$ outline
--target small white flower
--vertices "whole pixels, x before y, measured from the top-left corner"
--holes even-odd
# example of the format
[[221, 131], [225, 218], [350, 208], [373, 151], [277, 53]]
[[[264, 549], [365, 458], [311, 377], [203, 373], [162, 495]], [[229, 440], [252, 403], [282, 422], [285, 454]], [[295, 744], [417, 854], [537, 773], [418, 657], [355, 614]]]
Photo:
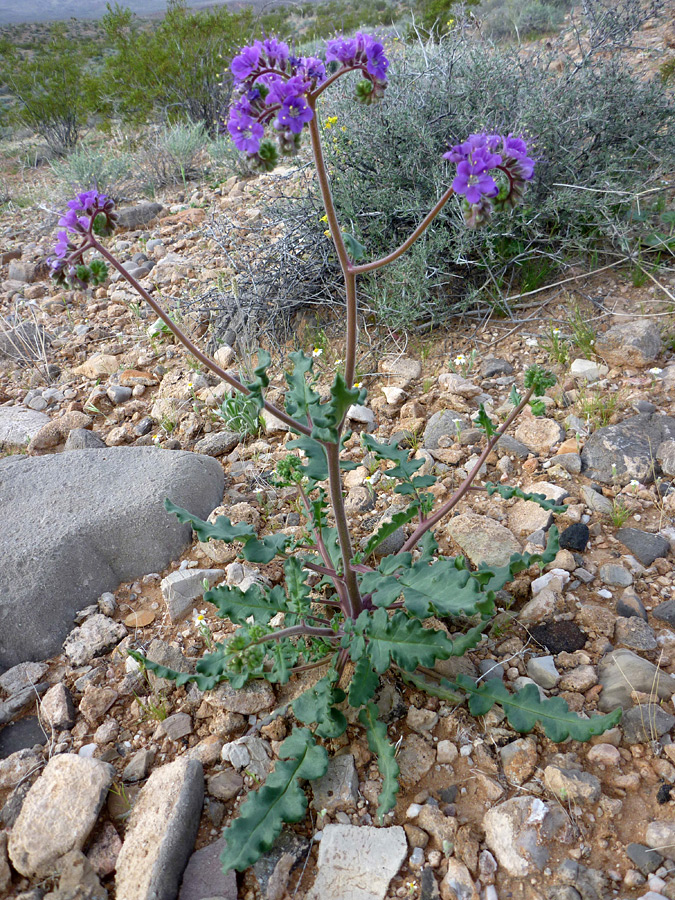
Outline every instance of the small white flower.
[[362, 387], [362, 382], [360, 381], [354, 383], [354, 388], [359, 389]]
[[159, 435], [155, 435], [153, 438], [153, 443], [158, 444], [161, 442], [161, 439]]
[[312, 352], [312, 356], [315, 358], [320, 357], [323, 353], [323, 349], [318, 347], [315, 347]]
[[552, 329], [552, 333], [555, 337], [556, 336], [560, 335], [561, 331], [559, 328], [555, 327], [553, 328]]
[[188, 388], [192, 389], [193, 387], [193, 382], [187, 382]]
[[201, 625], [206, 623], [206, 609], [200, 610], [193, 610], [193, 618], [195, 625]]
[[639, 481], [638, 481], [634, 479], [629, 482], [629, 486], [630, 486], [634, 488], [638, 488], [640, 485]]
[[464, 354], [458, 354], [455, 358], [454, 363], [458, 366], [465, 364], [467, 360]]
[[660, 375], [663, 371], [663, 369], [658, 367], [653, 367], [648, 370], [648, 373], [654, 375]]

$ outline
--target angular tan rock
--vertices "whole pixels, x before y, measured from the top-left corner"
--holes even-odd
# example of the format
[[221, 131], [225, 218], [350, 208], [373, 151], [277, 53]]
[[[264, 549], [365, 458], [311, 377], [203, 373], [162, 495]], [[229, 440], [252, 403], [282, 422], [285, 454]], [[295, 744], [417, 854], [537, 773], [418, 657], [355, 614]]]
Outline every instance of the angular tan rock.
[[21, 874], [27, 876], [41, 875], [50, 872], [59, 858], [72, 850], [81, 850], [93, 828], [114, 776], [114, 769], [108, 763], [72, 754], [62, 754], [52, 758], [42, 774], [29, 791], [10, 835], [8, 850], [10, 859], [15, 869]]
[[74, 374], [81, 375], [92, 380], [110, 375], [118, 371], [120, 363], [117, 357], [112, 355], [98, 353], [89, 358], [82, 364], [73, 370]]
[[510, 530], [492, 518], [471, 513], [466, 513], [451, 519], [446, 528], [446, 533], [455, 541], [474, 564], [479, 565], [482, 561], [490, 565], [501, 566], [508, 563], [512, 554], [521, 552], [520, 543]]
[[93, 422], [92, 418], [83, 412], [75, 411], [69, 411], [59, 418], [55, 418], [46, 423], [31, 440], [28, 448], [28, 452], [50, 449], [66, 441], [71, 431], [77, 428], [91, 429]]
[[116, 896], [125, 900], [175, 900], [182, 875], [192, 850], [199, 826], [204, 790], [202, 765], [197, 761], [180, 758], [154, 771], [141, 791], [128, 822], [124, 841], [116, 865]]

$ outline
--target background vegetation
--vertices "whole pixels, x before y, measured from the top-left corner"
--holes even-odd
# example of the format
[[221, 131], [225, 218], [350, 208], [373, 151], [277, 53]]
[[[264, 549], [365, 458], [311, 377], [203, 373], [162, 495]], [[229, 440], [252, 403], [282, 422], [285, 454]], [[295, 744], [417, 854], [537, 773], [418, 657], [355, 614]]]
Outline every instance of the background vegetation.
[[[351, 86], [343, 81], [324, 96], [321, 118], [337, 117], [337, 125], [324, 131], [340, 217], [371, 257], [385, 253], [403, 239], [440, 196], [451, 173], [441, 157], [447, 146], [475, 130], [510, 128], [531, 138], [537, 159], [536, 177], [521, 208], [474, 233], [462, 227], [460, 204], [451, 201], [434, 227], [398, 264], [361, 285], [364, 304], [377, 318], [397, 327], [441, 322], [458, 311], [485, 305], [507, 312], [506, 298], [548, 285], [575, 264], [596, 265], [626, 259], [642, 273], [675, 255], [675, 231], [668, 187], [675, 159], [672, 58], [665, 58], [653, 78], [637, 77], [630, 64], [630, 36], [647, 17], [662, 13], [662, 0], [585, 0], [583, 14], [566, 0], [412, 0], [377, 0], [366, 6], [354, 0], [283, 6], [256, 15], [251, 8], [191, 11], [182, 0], [171, 0], [164, 19], [144, 21], [115, 3], [101, 22], [6, 27], [0, 38], [0, 98], [5, 135], [38, 134], [48, 147], [32, 160], [48, 157], [61, 183], [70, 189], [95, 185], [121, 201], [207, 175], [213, 182], [244, 170], [228, 140], [217, 136], [217, 122], [230, 97], [229, 60], [238, 47], [261, 32], [296, 36], [298, 52], [306, 52], [336, 29], [379, 28], [393, 59], [385, 102], [365, 109], [350, 102]], [[222, 306], [266, 310], [272, 321], [306, 302], [317, 305], [339, 302], [334, 290], [335, 262], [315, 191], [279, 201], [268, 213], [285, 224], [286, 239], [269, 244], [253, 270], [250, 260], [242, 260], [236, 298], [221, 295]], [[213, 223], [224, 232], [228, 223]]]

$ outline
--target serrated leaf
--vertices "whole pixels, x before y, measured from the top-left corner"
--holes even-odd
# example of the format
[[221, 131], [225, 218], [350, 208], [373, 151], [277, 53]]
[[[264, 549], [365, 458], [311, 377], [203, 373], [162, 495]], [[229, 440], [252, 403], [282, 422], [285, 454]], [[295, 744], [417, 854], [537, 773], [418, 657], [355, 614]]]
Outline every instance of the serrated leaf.
[[272, 668], [264, 673], [266, 679], [271, 683], [285, 684], [289, 681], [291, 674], [291, 669], [297, 662], [299, 654], [296, 647], [289, 640], [280, 640], [274, 642], [269, 652], [272, 660]]
[[302, 468], [303, 474], [309, 479], [314, 482], [320, 482], [328, 479], [328, 470], [326, 454], [323, 446], [313, 439], [307, 436], [302, 437], [288, 442], [287, 447], [292, 448], [297, 448], [303, 451], [306, 461]]
[[385, 814], [395, 806], [397, 793], [399, 789], [398, 778], [400, 771], [395, 756], [395, 748], [388, 739], [386, 725], [377, 719], [378, 709], [374, 703], [370, 703], [359, 713], [359, 719], [365, 727], [369, 748], [377, 757], [378, 768], [383, 778], [382, 788], [379, 795], [378, 809], [377, 813], [380, 824], [382, 824]]
[[[310, 596], [311, 590], [307, 583], [308, 571], [304, 569], [300, 561], [294, 556], [284, 562], [285, 583], [288, 596], [287, 605], [288, 610], [300, 620], [310, 612]], [[288, 621], [288, 625], [296, 623]]]
[[254, 370], [255, 377], [252, 382], [245, 385], [251, 391], [249, 395], [255, 404], [259, 413], [263, 409], [264, 403], [263, 390], [269, 386], [269, 379], [266, 373], [271, 363], [271, 357], [269, 353], [262, 349], [258, 349], [257, 353], [258, 357], [258, 365]]
[[419, 665], [433, 666], [437, 658], [446, 658], [452, 654], [452, 643], [444, 632], [424, 628], [419, 620], [410, 618], [401, 610], [397, 610], [390, 619], [385, 609], [379, 609], [372, 613], [364, 610], [353, 625], [355, 633], [365, 637], [367, 642], [366, 652], [376, 672], [382, 675], [389, 667], [393, 659], [403, 670], [412, 671]]
[[255, 583], [244, 591], [235, 586], [220, 585], [205, 592], [204, 599], [217, 607], [220, 618], [229, 618], [234, 624], [245, 624], [248, 617], [253, 617], [255, 622], [261, 624], [268, 624], [271, 619], [280, 612], [288, 613], [289, 607], [286, 595], [283, 589], [279, 586], [269, 589], [262, 585]]
[[401, 527], [409, 522], [416, 517], [418, 510], [417, 505], [413, 505], [404, 510], [393, 514], [390, 521], [381, 524], [368, 541], [363, 551], [363, 557], [367, 558], [373, 550], [383, 542], [388, 537], [393, 534]]
[[285, 407], [288, 413], [302, 421], [306, 422], [314, 407], [318, 407], [320, 400], [320, 396], [309, 384], [306, 377], [313, 369], [313, 358], [302, 351], [295, 351], [290, 354], [290, 358], [293, 363], [293, 368], [291, 372], [286, 374], [286, 379], [290, 389], [286, 395]]
[[221, 856], [224, 871], [232, 869], [242, 871], [252, 865], [265, 851], [270, 849], [281, 832], [284, 823], [294, 823], [300, 821], [306, 813], [307, 798], [299, 783], [304, 779], [312, 780], [322, 777], [327, 771], [328, 757], [325, 749], [316, 745], [309, 729], [296, 729], [282, 744], [279, 751], [280, 760], [261, 788], [256, 792], [250, 792], [240, 811], [240, 816], [223, 832], [227, 845]]
[[367, 656], [362, 656], [355, 665], [349, 692], [349, 702], [351, 706], [357, 708], [366, 704], [373, 696], [379, 684], [379, 677], [374, 671]]
[[326, 403], [312, 407], [312, 437], [326, 443], [339, 443], [338, 429], [347, 411], [351, 405], [358, 403], [362, 395], [362, 391], [355, 387], [348, 387], [341, 373], [337, 373], [330, 391], [331, 399]]
[[488, 680], [479, 685], [466, 675], [459, 674], [455, 683], [469, 694], [469, 709], [473, 715], [484, 715], [496, 704], [501, 705], [511, 726], [520, 733], [530, 732], [536, 724], [541, 724], [547, 737], [554, 742], [560, 742], [570, 738], [580, 741], [588, 741], [593, 736], [601, 734], [618, 723], [621, 717], [621, 708], [609, 714], [583, 719], [570, 710], [566, 702], [560, 697], [541, 699], [536, 685], [530, 684], [512, 695], [501, 682], [495, 679]]
[[559, 504], [554, 500], [545, 498], [545, 495], [535, 492], [526, 492], [515, 486], [497, 484], [490, 482], [485, 482], [484, 487], [490, 497], [497, 492], [502, 499], [510, 499], [514, 497], [536, 503], [545, 510], [557, 513], [564, 513], [568, 507], [563, 504]]
[[229, 543], [237, 541], [243, 543], [242, 555], [247, 561], [265, 564], [269, 562], [277, 555], [283, 554], [286, 548], [291, 542], [289, 536], [283, 534], [267, 535], [259, 540], [254, 530], [250, 525], [243, 523], [232, 524], [227, 516], [218, 516], [214, 524], [204, 521], [193, 515], [186, 510], [174, 504], [167, 498], [164, 502], [165, 509], [175, 515], [181, 523], [190, 523], [200, 541], [219, 540]]
[[489, 438], [493, 436], [496, 432], [496, 428], [493, 421], [485, 410], [484, 405], [482, 402], [479, 406], [479, 410], [476, 422], [478, 428]]
[[428, 530], [422, 537], [418, 545], [421, 552], [418, 562], [428, 562], [436, 558], [439, 547], [432, 530]]
[[467, 569], [459, 567], [456, 560], [451, 558], [441, 558], [430, 561], [420, 560], [395, 575], [384, 575], [381, 568], [363, 575], [360, 580], [360, 586], [363, 593], [371, 594], [373, 604], [378, 607], [388, 607], [403, 594], [406, 608], [417, 617], [424, 619], [436, 614], [445, 616], [482, 614], [489, 615], [494, 611], [494, 597]]
[[401, 676], [404, 681], [414, 687], [440, 699], [455, 703], [461, 703], [464, 698], [455, 691], [451, 682], [444, 678], [441, 678], [436, 682], [415, 673], [410, 673], [400, 672]]
[[343, 713], [335, 708], [337, 704], [342, 703], [346, 698], [345, 691], [335, 686], [339, 676], [333, 668], [312, 688], [308, 689], [293, 702], [292, 706], [295, 717], [304, 724], [311, 724], [318, 723], [316, 734], [325, 738], [336, 738], [343, 734], [347, 726], [347, 721]]
[[366, 254], [366, 247], [362, 244], [351, 234], [346, 232], [342, 232], [342, 237], [350, 257], [353, 262], [358, 262], [364, 258]]

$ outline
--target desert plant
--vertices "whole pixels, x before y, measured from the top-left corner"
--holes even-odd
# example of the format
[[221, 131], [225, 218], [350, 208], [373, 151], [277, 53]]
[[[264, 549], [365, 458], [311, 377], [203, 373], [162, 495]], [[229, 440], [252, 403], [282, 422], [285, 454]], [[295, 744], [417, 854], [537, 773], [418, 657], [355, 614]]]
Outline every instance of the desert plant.
[[226, 428], [238, 434], [243, 438], [252, 435], [257, 435], [261, 429], [261, 420], [258, 405], [255, 401], [240, 393], [236, 393], [225, 399], [218, 408], [217, 413], [224, 423]]
[[223, 69], [234, 44], [248, 29], [251, 19], [250, 10], [233, 12], [224, 7], [195, 11], [189, 10], [184, 0], [169, 0], [166, 14], [158, 26], [153, 28], [135, 18], [131, 12], [117, 4], [110, 9], [102, 21], [113, 52], [104, 61], [101, 98], [109, 112], [128, 121], [143, 122], [151, 118], [166, 122], [181, 120], [201, 124], [211, 134], [217, 130], [218, 115], [231, 90], [231, 81]]
[[80, 145], [66, 157], [52, 162], [52, 167], [59, 180], [72, 189], [84, 186], [98, 190], [118, 201], [122, 196], [125, 188], [129, 183], [133, 165], [131, 157], [126, 154], [114, 154], [101, 149], [96, 149]]
[[[381, 677], [390, 670], [418, 688], [454, 702], [467, 697], [470, 711], [482, 715], [499, 703], [515, 730], [529, 731], [539, 722], [551, 740], [587, 739], [619, 721], [620, 712], [582, 720], [558, 697], [542, 700], [533, 684], [512, 695], [499, 681], [476, 682], [463, 674], [446, 680], [432, 668], [437, 660], [459, 655], [478, 645], [496, 609], [495, 593], [530, 564], [553, 560], [558, 548], [555, 528], [543, 556], [514, 554], [506, 566], [469, 568], [465, 559], [440, 556], [432, 530], [467, 494], [499, 439], [529, 403], [535, 416], [546, 410], [541, 396], [556, 380], [536, 366], [525, 373], [522, 392], [512, 387], [513, 410], [498, 428], [481, 405], [477, 422], [487, 441], [474, 467], [451, 497], [433, 511], [433, 475], [417, 474], [424, 460], [410, 459], [410, 452], [362, 434], [363, 450], [379, 461], [408, 505], [375, 531], [358, 553], [354, 551], [343, 495], [342, 472], [358, 465], [342, 456], [348, 409], [365, 401], [366, 391], [355, 380], [357, 348], [357, 276], [381, 269], [407, 251], [455, 194], [461, 198], [460, 212], [469, 227], [480, 227], [498, 208], [519, 203], [534, 171], [525, 141], [512, 135], [476, 134], [447, 151], [446, 157], [456, 168], [455, 177], [432, 208], [397, 249], [380, 258], [363, 261], [363, 249], [339, 224], [326, 170], [316, 112], [319, 98], [337, 79], [354, 70], [361, 74], [355, 97], [368, 105], [380, 99], [386, 90], [388, 62], [380, 42], [360, 34], [349, 40], [338, 38], [327, 42], [328, 72], [316, 58], [291, 59], [288, 46], [273, 39], [244, 48], [231, 65], [240, 87], [228, 121], [228, 131], [254, 168], [270, 171], [283, 153], [296, 153], [304, 131], [308, 130], [330, 233], [344, 278], [346, 303], [345, 358], [325, 397], [319, 393], [314, 367], [316, 357], [298, 351], [290, 354], [285, 410], [265, 399], [270, 355], [260, 349], [253, 379], [245, 385], [206, 356], [102, 244], [94, 230], [114, 224], [108, 201], [90, 192], [78, 196], [61, 223], [77, 244], [61, 250], [52, 262], [55, 276], [63, 280], [87, 250], [95, 249], [128, 280], [196, 358], [235, 389], [286, 424], [297, 437], [285, 444], [292, 452], [277, 464], [276, 484], [298, 492], [308, 528], [300, 537], [278, 532], [258, 537], [252, 526], [221, 516], [211, 525], [166, 500], [165, 507], [192, 526], [199, 539], [241, 543], [244, 560], [263, 564], [282, 558], [286, 586], [253, 585], [246, 590], [221, 585], [205, 593], [205, 599], [238, 626], [235, 634], [197, 662], [195, 674], [174, 672], [134, 654], [147, 668], [182, 685], [192, 680], [204, 691], [225, 680], [238, 689], [253, 677], [284, 684], [296, 673], [323, 666], [326, 674], [292, 703], [293, 715], [301, 725], [281, 744], [277, 766], [260, 790], [251, 793], [225, 834], [224, 868], [243, 869], [255, 862], [280, 834], [283, 823], [301, 820], [308, 804], [300, 781], [322, 777], [329, 763], [326, 748], [316, 741], [340, 738], [349, 721], [341, 706], [346, 699], [364, 729], [383, 778], [378, 811], [380, 822], [394, 805], [398, 788], [396, 754], [373, 700]], [[407, 524], [412, 528], [400, 551], [369, 565], [370, 557], [388, 536]], [[555, 512], [565, 508], [511, 486], [484, 484], [486, 494], [530, 499]], [[457, 620], [452, 636], [432, 620], [438, 616]], [[270, 623], [281, 612], [285, 627], [275, 629]], [[458, 620], [471, 617], [471, 626], [462, 632]], [[321, 579], [312, 587], [309, 576]]]
[[62, 26], [54, 25], [48, 39], [35, 48], [30, 56], [21, 56], [15, 47], [3, 47], [2, 62], [2, 77], [17, 103], [11, 112], [13, 119], [31, 128], [43, 137], [51, 151], [59, 157], [75, 147], [89, 116], [95, 107], [95, 78], [89, 68], [90, 42], [83, 40], [76, 45], [68, 39]]
[[207, 135], [202, 125], [198, 124], [176, 124], [155, 129], [147, 140], [145, 147], [135, 155], [136, 178], [145, 189], [153, 191], [161, 187], [172, 184], [185, 184], [200, 172], [199, 158], [207, 143]]
[[[324, 152], [340, 217], [351, 225], [352, 236], [373, 255], [384, 253], [389, 241], [399, 242], [443, 193], [447, 172], [429, 165], [429, 158], [442, 156], [449, 140], [483, 129], [499, 131], [505, 122], [536, 137], [537, 174], [525, 200], [508, 218], [501, 214], [479, 231], [460, 228], [459, 209], [448, 205], [412, 249], [375, 278], [362, 280], [363, 302], [394, 328], [424, 322], [441, 322], [471, 306], [490, 304], [522, 291], [532, 290], [559, 277], [559, 269], [587, 258], [602, 264], [627, 255], [645, 226], [631, 215], [636, 196], [667, 171], [675, 151], [673, 101], [660, 80], [636, 80], [619, 54], [590, 53], [579, 67], [573, 59], [544, 50], [499, 49], [472, 38], [464, 29], [454, 29], [441, 43], [395, 44], [397, 66], [388, 86], [388, 103], [373, 111], [356, 107], [340, 84], [321, 106], [321, 122], [338, 117], [325, 142]], [[323, 260], [326, 247], [315, 196], [310, 191], [273, 203], [269, 218], [286, 221], [296, 233], [293, 246], [299, 246], [304, 226], [303, 264], [283, 266], [282, 243], [269, 249], [283, 282], [302, 295], [301, 273], [311, 274], [308, 293], [330, 297], [335, 274], [334, 260]]]

